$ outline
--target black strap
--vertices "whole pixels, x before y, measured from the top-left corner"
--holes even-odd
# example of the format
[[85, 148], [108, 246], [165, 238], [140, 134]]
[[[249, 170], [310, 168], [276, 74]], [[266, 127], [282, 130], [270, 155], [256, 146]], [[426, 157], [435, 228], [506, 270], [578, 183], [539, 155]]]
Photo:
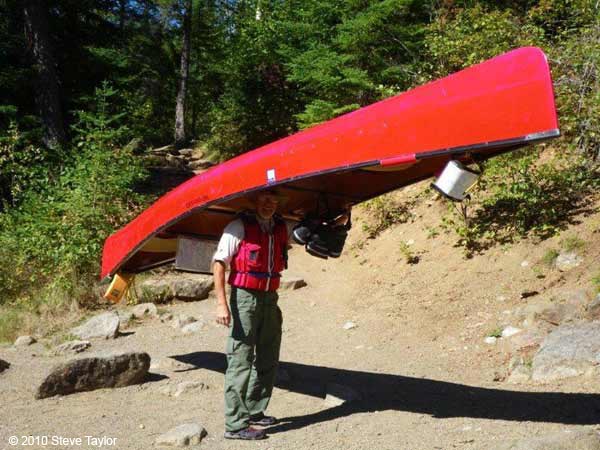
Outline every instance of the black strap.
[[241, 271], [237, 271], [234, 273], [247, 274], [253, 276], [257, 278], [279, 278], [281, 277], [281, 273], [261, 272], [249, 271], [245, 272]]

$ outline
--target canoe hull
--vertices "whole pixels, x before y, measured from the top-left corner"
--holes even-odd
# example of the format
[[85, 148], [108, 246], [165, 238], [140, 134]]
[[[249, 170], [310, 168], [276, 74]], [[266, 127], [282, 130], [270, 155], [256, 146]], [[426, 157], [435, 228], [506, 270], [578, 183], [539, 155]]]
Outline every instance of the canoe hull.
[[[194, 177], [163, 196], [135, 219], [106, 240], [103, 253], [101, 277], [110, 276], [119, 270], [136, 272], [170, 261], [174, 257], [172, 241], [179, 235], [191, 235], [216, 240], [236, 212], [250, 206], [249, 195], [266, 187], [278, 186], [289, 197], [280, 213], [291, 218], [299, 218], [326, 202], [331, 209], [356, 204], [386, 192], [430, 177], [453, 158], [469, 161], [473, 158], [486, 158], [559, 135], [551, 77], [545, 55], [538, 48], [521, 48], [444, 78], [337, 118], [239, 156]], [[172, 243], [161, 248], [160, 240]]]

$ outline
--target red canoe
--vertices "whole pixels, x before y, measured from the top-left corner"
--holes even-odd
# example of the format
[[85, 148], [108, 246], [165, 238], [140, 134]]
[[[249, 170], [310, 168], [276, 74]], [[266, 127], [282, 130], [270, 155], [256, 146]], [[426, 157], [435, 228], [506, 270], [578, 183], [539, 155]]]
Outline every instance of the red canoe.
[[324, 199], [332, 209], [358, 203], [403, 186], [431, 177], [452, 158], [468, 162], [475, 158], [485, 158], [559, 135], [551, 77], [546, 57], [539, 48], [520, 48], [452, 75], [329, 121], [239, 156], [194, 177], [163, 196], [131, 222], [108, 238], [104, 244], [101, 277], [112, 276], [118, 271], [137, 272], [174, 260], [176, 237], [184, 235], [216, 240], [235, 213], [248, 207], [248, 194], [277, 185], [288, 198], [281, 213], [290, 218], [300, 218], [317, 207]]

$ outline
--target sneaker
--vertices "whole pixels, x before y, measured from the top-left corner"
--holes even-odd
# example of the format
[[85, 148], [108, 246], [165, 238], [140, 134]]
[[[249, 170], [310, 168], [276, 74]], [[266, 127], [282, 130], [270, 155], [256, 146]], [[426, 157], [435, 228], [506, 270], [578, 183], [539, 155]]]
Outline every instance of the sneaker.
[[312, 230], [308, 227], [303, 225], [297, 225], [293, 230], [292, 235], [294, 239], [298, 244], [303, 245], [307, 244], [310, 239], [312, 234]]
[[329, 250], [327, 247], [326, 242], [322, 240], [318, 234], [313, 234], [310, 241], [306, 246], [307, 252], [312, 255], [320, 258], [327, 259], [329, 254]]
[[276, 418], [272, 416], [267, 416], [263, 414], [265, 413], [261, 413], [250, 417], [249, 422], [252, 425], [265, 426], [269, 426], [273, 425], [277, 423], [277, 419]]
[[224, 436], [225, 439], [255, 440], [259, 440], [267, 438], [266, 431], [253, 428], [249, 426], [249, 427], [234, 432], [230, 431], [225, 431]]
[[329, 256], [336, 258], [340, 256], [344, 247], [345, 242], [348, 234], [345, 228], [341, 227], [337, 227], [332, 229], [328, 236], [326, 238], [327, 245], [329, 252]]

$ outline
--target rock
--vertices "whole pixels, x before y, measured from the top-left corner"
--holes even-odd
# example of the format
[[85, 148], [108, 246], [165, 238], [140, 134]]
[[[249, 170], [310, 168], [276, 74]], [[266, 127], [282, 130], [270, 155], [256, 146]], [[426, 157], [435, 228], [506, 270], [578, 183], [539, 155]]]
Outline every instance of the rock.
[[590, 303], [591, 297], [586, 289], [576, 289], [567, 291], [562, 295], [567, 303], [584, 308]]
[[174, 318], [171, 324], [173, 328], [179, 328], [181, 329], [187, 325], [192, 323], [197, 322], [197, 319], [192, 316], [187, 315], [183, 314], [180, 314]]
[[184, 149], [179, 149], [179, 154], [183, 156], [188, 157], [192, 156], [194, 150], [190, 148], [182, 148]]
[[193, 368], [195, 366], [188, 364], [184, 363], [171, 358], [165, 358], [161, 359], [153, 360], [149, 369], [162, 371], [167, 370], [184, 370]]
[[600, 294], [598, 294], [596, 298], [586, 307], [586, 317], [590, 320], [600, 320]]
[[10, 367], [10, 363], [4, 360], [0, 359], [0, 373], [1, 373], [6, 370]]
[[510, 342], [512, 349], [516, 351], [522, 351], [530, 349], [538, 349], [545, 336], [540, 330], [532, 330], [530, 331], [522, 332], [511, 337]]
[[591, 322], [574, 325], [562, 325], [547, 336], [538, 352], [533, 359], [533, 369], [532, 380], [537, 381], [549, 381], [584, 375], [593, 375], [598, 373], [598, 366], [600, 354], [600, 322]]
[[188, 162], [187, 167], [193, 170], [204, 169], [210, 168], [211, 167], [215, 164], [208, 160], [204, 159], [199, 159], [197, 160], [193, 160]]
[[23, 335], [25, 336], [20, 336], [15, 340], [14, 345], [14, 346], [19, 347], [23, 347], [31, 345], [36, 342], [37, 342], [35, 338], [29, 335]]
[[527, 267], [529, 266], [529, 262], [526, 260], [525, 260], [521, 262], [521, 267]]
[[213, 289], [214, 285], [213, 277], [209, 275], [195, 274], [183, 274], [176, 276], [171, 276], [168, 280], [170, 286], [174, 297], [181, 299], [186, 299], [199, 300], [208, 298], [209, 293]]
[[203, 327], [203, 323], [199, 321], [195, 321], [184, 326], [181, 329], [184, 334], [193, 334], [202, 331]]
[[169, 167], [176, 168], [183, 168], [185, 165], [185, 161], [183, 161], [181, 157], [175, 156], [176, 155], [167, 154], [164, 158]]
[[343, 329], [348, 330], [352, 329], [357, 328], [357, 326], [354, 322], [350, 321], [348, 321], [343, 325]]
[[572, 432], [562, 432], [533, 438], [508, 441], [495, 448], [494, 450], [600, 450], [600, 436], [595, 430], [583, 430]]
[[519, 384], [528, 382], [531, 378], [531, 368], [525, 365], [517, 365], [511, 372], [507, 380], [508, 383], [515, 384]]
[[175, 149], [173, 145], [169, 145], [165, 146], [153, 149], [150, 150], [151, 153], [160, 154], [169, 154], [175, 151]]
[[504, 328], [501, 334], [502, 336], [502, 338], [508, 338], [512, 336], [521, 332], [522, 330], [518, 328], [510, 326], [508, 326]]
[[140, 289], [142, 293], [142, 297], [147, 301], [155, 303], [161, 303], [176, 298], [184, 300], [201, 300], [207, 298], [214, 285], [213, 277], [209, 275], [183, 273], [165, 275], [155, 278], [149, 278], [143, 281], [140, 285]]
[[39, 399], [59, 395], [65, 395], [77, 392], [88, 391], [103, 388], [121, 387], [141, 382], [147, 374], [150, 364], [150, 356], [145, 352], [133, 353], [127, 353], [115, 354], [102, 357], [91, 357], [71, 360], [55, 367], [38, 388], [35, 397]]
[[115, 338], [118, 334], [120, 321], [117, 312], [107, 312], [94, 316], [82, 325], [71, 330], [71, 334], [72, 334], [84, 340], [94, 338], [106, 338], [104, 339]]
[[177, 426], [166, 433], [158, 437], [155, 442], [156, 445], [173, 446], [182, 447], [192, 445], [198, 445], [207, 434], [206, 430], [200, 425], [196, 423], [188, 423]]
[[579, 266], [582, 263], [583, 259], [574, 252], [563, 252], [558, 255], [555, 261], [555, 265], [558, 270], [563, 271], [567, 271]]
[[165, 312], [165, 313], [159, 315], [159, 318], [161, 322], [167, 322], [172, 320], [173, 318], [173, 314], [169, 312]]
[[326, 396], [324, 400], [324, 403], [329, 406], [338, 406], [348, 402], [361, 400], [361, 395], [353, 389], [349, 387], [340, 384], [332, 383], [328, 383], [326, 387]]
[[167, 281], [164, 277], [159, 278], [152, 278], [146, 279], [140, 283], [139, 287], [141, 292], [141, 296], [145, 302], [162, 303], [171, 300], [173, 296], [171, 289]]
[[144, 303], [136, 305], [132, 308], [131, 312], [135, 318], [142, 318], [146, 316], [157, 316], [157, 308], [155, 304], [151, 303]]
[[519, 309], [516, 315], [524, 320], [524, 326], [530, 326], [537, 322], [545, 322], [552, 325], [559, 325], [564, 322], [568, 322], [578, 319], [582, 316], [582, 310], [574, 304], [568, 303], [562, 303], [547, 300], [529, 304]]
[[134, 318], [134, 314], [132, 312], [128, 311], [119, 310], [117, 313], [119, 317], [119, 327], [122, 328], [126, 328], [130, 325]]
[[205, 155], [205, 149], [201, 148], [194, 148], [190, 156], [190, 159], [193, 160], [203, 159]]
[[307, 286], [305, 280], [299, 277], [283, 277], [280, 283], [280, 289], [285, 290], [295, 290]]
[[52, 353], [56, 355], [67, 354], [74, 354], [82, 352], [89, 348], [92, 344], [88, 341], [83, 340], [71, 340], [73, 341], [68, 341], [55, 347]]
[[208, 386], [201, 382], [197, 381], [187, 381], [176, 384], [168, 384], [160, 388], [159, 391], [162, 394], [173, 397], [178, 397], [185, 394], [189, 394], [190, 392], [203, 390], [208, 389]]
[[496, 344], [497, 340], [498, 339], [494, 336], [488, 336], [484, 339], [484, 343], [491, 345]]

